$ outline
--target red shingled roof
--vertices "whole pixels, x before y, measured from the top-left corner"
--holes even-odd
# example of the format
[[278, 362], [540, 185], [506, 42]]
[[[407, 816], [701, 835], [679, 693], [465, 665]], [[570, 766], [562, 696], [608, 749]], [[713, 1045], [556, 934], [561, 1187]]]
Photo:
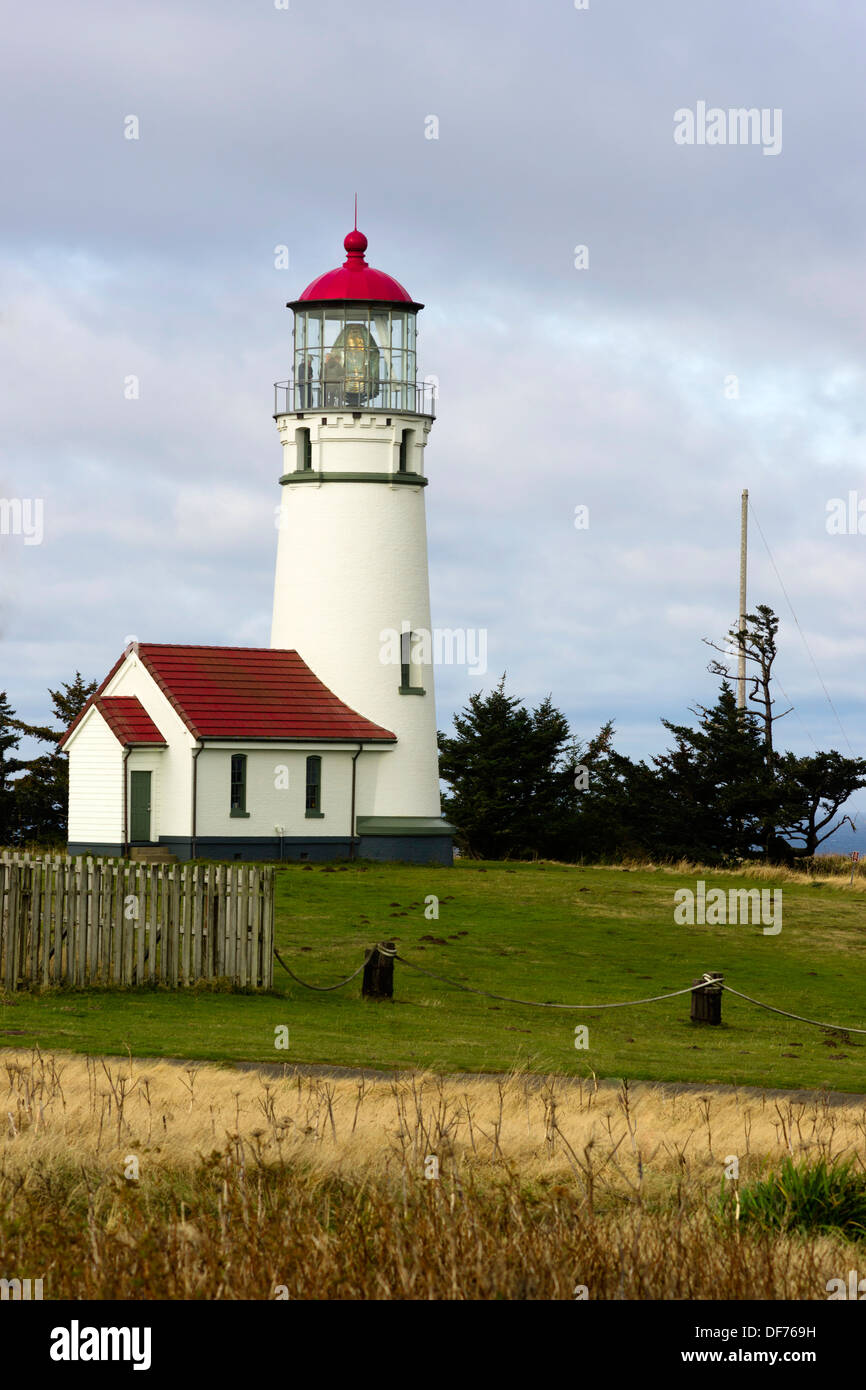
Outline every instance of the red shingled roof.
[[[295, 651], [286, 650], [137, 643], [134, 647], [140, 660], [195, 738], [351, 741], [397, 741], [393, 733], [358, 714], [331, 692], [314, 674]], [[121, 665], [122, 657], [60, 742], [62, 747], [91, 703], [96, 702]]]
[[166, 740], [145, 710], [137, 697], [104, 697], [95, 695], [93, 702], [120, 743], [125, 746], [134, 745], [166, 745]]

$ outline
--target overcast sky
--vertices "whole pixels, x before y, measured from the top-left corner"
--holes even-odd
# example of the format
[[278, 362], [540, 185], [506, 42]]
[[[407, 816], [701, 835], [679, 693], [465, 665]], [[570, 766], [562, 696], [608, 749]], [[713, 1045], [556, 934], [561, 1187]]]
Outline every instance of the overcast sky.
[[[433, 6], [402, 0], [263, 0], [80, 1], [10, 8], [0, 58], [3, 211], [0, 277], [0, 498], [43, 499], [43, 541], [0, 535], [0, 684], [23, 717], [45, 718], [47, 689], [75, 673], [102, 678], [128, 640], [269, 645], [280, 458], [271, 383], [289, 374], [291, 316], [284, 304], [340, 260], [356, 189], [369, 258], [420, 299], [419, 369], [439, 379], [440, 404], [426, 459], [433, 625], [488, 631], [488, 675], [443, 666], [436, 675], [439, 728], [470, 695], [507, 672], [509, 690], [535, 703], [549, 692], [583, 738], [614, 717], [621, 751], [644, 756], [666, 745], [658, 717], [687, 720], [689, 706], [716, 696], [702, 637], [721, 639], [736, 615], [740, 491], [746, 485], [795, 613], [845, 730], [837, 723], [756, 528], [751, 532], [750, 603], [768, 602], [782, 617], [779, 681], [796, 708], [780, 729], [787, 747], [864, 752], [864, 535], [827, 533], [828, 502], [866, 493], [863, 7], [857, 0], [588, 0], [446, 0]], [[678, 144], [676, 113], [700, 108], [765, 110], [778, 144]], [[140, 399], [124, 399], [127, 377], [140, 379]], [[275, 246], [289, 247], [289, 269], [275, 267]], [[574, 528], [578, 505], [589, 507], [589, 527]]]

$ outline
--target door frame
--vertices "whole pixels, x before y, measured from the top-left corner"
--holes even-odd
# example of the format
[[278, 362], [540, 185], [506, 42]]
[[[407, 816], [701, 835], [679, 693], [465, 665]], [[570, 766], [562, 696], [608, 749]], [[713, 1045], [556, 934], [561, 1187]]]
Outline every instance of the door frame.
[[[130, 818], [128, 845], [150, 845], [155, 843], [152, 837], [153, 825], [153, 772], [149, 769], [130, 769], [128, 774], [129, 778], [129, 796]], [[148, 777], [148, 803], [147, 808], [148, 826], [148, 839], [143, 839], [132, 834], [135, 812], [133, 789], [135, 777]]]

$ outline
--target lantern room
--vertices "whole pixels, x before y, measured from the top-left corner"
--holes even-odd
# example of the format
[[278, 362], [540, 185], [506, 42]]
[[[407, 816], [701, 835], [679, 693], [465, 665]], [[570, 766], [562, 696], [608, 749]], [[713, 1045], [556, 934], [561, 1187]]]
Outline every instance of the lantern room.
[[368, 265], [365, 256], [368, 243], [366, 236], [355, 228], [343, 241], [347, 256], [343, 265], [315, 279], [289, 307], [295, 312], [292, 380], [277, 385], [277, 414], [345, 408], [356, 411], [382, 410], [433, 416], [433, 388], [416, 380], [416, 314], [424, 306], [413, 301], [407, 291], [392, 277]]

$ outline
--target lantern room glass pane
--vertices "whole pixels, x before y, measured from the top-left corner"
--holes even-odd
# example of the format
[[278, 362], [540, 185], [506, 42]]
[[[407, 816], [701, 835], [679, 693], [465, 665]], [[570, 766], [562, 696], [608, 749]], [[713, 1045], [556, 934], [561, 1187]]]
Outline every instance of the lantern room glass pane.
[[341, 407], [414, 410], [416, 406], [415, 375], [416, 313], [372, 304], [352, 304], [297, 311], [295, 316], [293, 409], [299, 410]]
[[337, 309], [328, 309], [324, 311], [323, 318], [324, 322], [323, 339], [324, 347], [329, 348], [333, 347], [344, 326], [344, 311], [341, 307]]
[[292, 395], [292, 408], [300, 411], [317, 408], [321, 404], [322, 344], [322, 310], [296, 311], [294, 334], [294, 359], [293, 366], [294, 388]]
[[378, 310], [374, 308], [370, 312], [368, 324], [371, 335], [376, 345], [381, 350], [386, 350], [390, 343], [390, 313], [387, 309], [383, 310]]

